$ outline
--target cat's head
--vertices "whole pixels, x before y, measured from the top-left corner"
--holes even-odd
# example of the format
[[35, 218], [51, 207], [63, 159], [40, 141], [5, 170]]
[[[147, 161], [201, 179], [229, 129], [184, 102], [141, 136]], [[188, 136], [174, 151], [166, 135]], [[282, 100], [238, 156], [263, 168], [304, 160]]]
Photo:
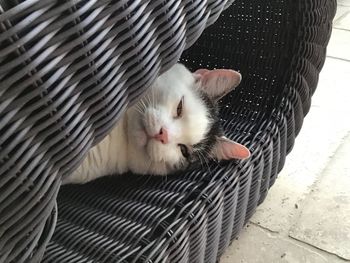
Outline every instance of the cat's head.
[[202, 69], [192, 73], [181, 64], [177, 64], [159, 77], [143, 98], [127, 112], [128, 123], [127, 134], [128, 132], [129, 168], [135, 173], [162, 175], [171, 173], [177, 170], [185, 168], [194, 163], [204, 163], [213, 158], [218, 160], [243, 159], [250, 157], [250, 151], [245, 147], [224, 137], [220, 125], [217, 101], [237, 86], [241, 80], [241, 76], [238, 72], [231, 70], [210, 70]]

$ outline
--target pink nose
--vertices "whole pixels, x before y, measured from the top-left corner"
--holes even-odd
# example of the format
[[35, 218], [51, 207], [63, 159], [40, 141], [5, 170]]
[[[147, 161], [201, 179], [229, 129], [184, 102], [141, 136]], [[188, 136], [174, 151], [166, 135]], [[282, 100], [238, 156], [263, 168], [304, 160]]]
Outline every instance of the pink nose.
[[158, 134], [155, 135], [154, 138], [155, 139], [158, 141], [159, 141], [164, 144], [167, 144], [169, 141], [168, 137], [168, 133], [167, 129], [163, 128], [161, 128]]

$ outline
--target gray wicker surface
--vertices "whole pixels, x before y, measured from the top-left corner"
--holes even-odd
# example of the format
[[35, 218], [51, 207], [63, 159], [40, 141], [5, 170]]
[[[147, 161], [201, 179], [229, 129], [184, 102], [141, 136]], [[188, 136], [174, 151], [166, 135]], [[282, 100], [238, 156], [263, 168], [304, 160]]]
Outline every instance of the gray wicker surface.
[[[265, 197], [283, 165], [286, 155], [291, 149], [307, 112], [323, 64], [335, 9], [335, 0], [235, 1], [224, 13], [220, 14], [232, 1], [69, 1], [31, 0], [15, 2], [1, 0], [0, 19], [0, 212], [0, 262], [39, 262], [46, 248], [43, 262], [69, 263], [76, 262], [215, 262]], [[105, 136], [129, 104], [134, 102], [159, 74], [175, 63], [183, 52], [182, 61], [193, 69], [200, 67], [240, 69], [244, 78], [239, 88], [223, 100], [221, 114], [224, 128], [228, 136], [248, 145], [253, 154], [250, 160], [240, 163], [231, 162], [219, 164], [210, 163], [208, 167], [163, 179], [134, 176], [105, 178], [83, 186], [64, 186], [58, 195], [62, 176], [67, 176], [80, 162], [87, 150]], [[220, 16], [219, 20], [205, 31], [197, 42], [205, 27], [213, 23]]]
[[206, 26], [214, 22], [228, 2], [224, 1], [94, 1], [90, 0], [80, 1], [26, 0], [28, 1], [0, 1], [0, 39], [1, 43], [0, 54], [0, 150], [0, 262], [38, 262], [52, 234], [56, 213], [55, 204], [62, 176], [66, 176], [77, 166], [88, 149], [103, 138], [110, 130], [126, 107], [131, 103], [149, 86], [159, 73], [167, 69], [177, 61], [184, 49], [194, 43]]

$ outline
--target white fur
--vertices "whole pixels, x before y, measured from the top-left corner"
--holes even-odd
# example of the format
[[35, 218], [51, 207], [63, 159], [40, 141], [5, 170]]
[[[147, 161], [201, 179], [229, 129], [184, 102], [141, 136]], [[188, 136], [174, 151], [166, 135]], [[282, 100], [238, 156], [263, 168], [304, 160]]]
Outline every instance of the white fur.
[[[164, 175], [176, 169], [185, 159], [182, 155], [179, 144], [193, 145], [201, 141], [204, 137], [210, 122], [206, 106], [196, 92], [196, 78], [182, 64], [177, 64], [158, 78], [139, 103], [128, 109], [123, 117], [107, 137], [89, 151], [83, 162], [75, 172], [64, 180], [64, 183], [83, 183], [108, 174], [120, 174], [129, 171], [140, 174], [147, 174]], [[154, 139], [150, 139], [150, 136], [158, 133], [161, 127], [165, 127], [168, 131], [170, 143], [164, 144]], [[183, 113], [181, 118], [176, 118], [177, 107], [183, 95], [184, 97]]]

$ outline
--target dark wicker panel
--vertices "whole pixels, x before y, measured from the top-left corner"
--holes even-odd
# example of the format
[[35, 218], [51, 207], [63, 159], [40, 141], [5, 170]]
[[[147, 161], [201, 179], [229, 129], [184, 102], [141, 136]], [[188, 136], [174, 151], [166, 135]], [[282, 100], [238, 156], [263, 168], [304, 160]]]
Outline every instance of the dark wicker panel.
[[[103, 179], [85, 186], [70, 186], [63, 189], [59, 196], [60, 215], [59, 228], [50, 243], [44, 262], [69, 262], [70, 258], [108, 262], [215, 262], [238, 233], [255, 210], [257, 205], [262, 202], [284, 164], [286, 155], [293, 146], [294, 139], [301, 127], [303, 118], [309, 109], [311, 96], [317, 85], [318, 74], [322, 67], [335, 9], [335, 1], [250, 1], [239, 0], [223, 13], [218, 21], [204, 32], [198, 41], [182, 55], [182, 61], [191, 68], [206, 67], [225, 67], [239, 69], [245, 77], [240, 87], [222, 101], [222, 112], [223, 125], [228, 135], [248, 144], [253, 153], [249, 161], [238, 164], [232, 163], [204, 165], [204, 169], [166, 178], [118, 177]], [[105, 237], [111, 238], [110, 248], [102, 248], [96, 241], [87, 242], [91, 248], [81, 249], [79, 245], [80, 239], [69, 233], [69, 226], [87, 231], [81, 238], [94, 234], [93, 241]], [[129, 220], [124, 226], [103, 224], [104, 212], [116, 220]], [[125, 226], [143, 228], [140, 232], [132, 230], [125, 230]], [[84, 216], [81, 212], [91, 210], [95, 216]], [[109, 202], [114, 208], [105, 206]], [[75, 243], [66, 244], [73, 239]]]
[[[219, 20], [205, 31], [197, 42], [194, 42], [204, 28], [206, 19], [211, 23], [219, 16], [224, 3], [217, 1], [197, 1], [169, 1], [136, 1], [125, 2], [95, 1], [68, 1], [58, 4], [53, 1], [26, 1], [12, 8], [9, 4], [3, 5], [4, 12], [0, 16], [3, 37], [0, 51], [2, 76], [0, 114], [1, 141], [0, 214], [0, 262], [37, 262], [51, 235], [56, 218], [54, 203], [61, 176], [66, 174], [80, 162], [79, 156], [106, 134], [121, 112], [153, 81], [157, 74], [174, 63], [184, 48], [194, 43], [182, 56], [182, 61], [191, 68], [206, 67], [225, 67], [239, 69], [244, 78], [239, 88], [222, 101], [221, 115], [227, 135], [248, 145], [252, 152], [252, 158], [242, 163], [229, 162], [220, 164], [208, 163], [202, 169], [164, 178], [140, 177], [129, 175], [106, 178], [81, 186], [64, 186], [58, 194], [58, 217], [55, 232], [47, 248], [43, 262], [71, 263], [78, 262], [215, 262], [254, 212], [257, 205], [263, 201], [282, 167], [300, 129], [318, 80], [318, 74], [322, 67], [336, 5], [335, 0], [308, 0], [256, 1], [238, 0], [222, 14]], [[19, 23], [30, 15], [32, 23]], [[132, 22], [132, 26], [125, 28], [126, 21]], [[74, 39], [84, 40], [75, 45]], [[21, 41], [19, 47], [12, 44]]]
[[[194, 43], [206, 26], [212, 24], [232, 1], [198, 0], [188, 1], [166, 0], [151, 1], [71, 0], [64, 1], [46, 0], [9, 1], [1, 0], [0, 5], [0, 199], [0, 262], [38, 262], [53, 232], [57, 210], [55, 204], [62, 177], [67, 175], [77, 166], [88, 149], [102, 139], [110, 130], [126, 107], [135, 101], [160, 73], [166, 70], [178, 60], [183, 50]], [[64, 226], [60, 217], [57, 232]]]

